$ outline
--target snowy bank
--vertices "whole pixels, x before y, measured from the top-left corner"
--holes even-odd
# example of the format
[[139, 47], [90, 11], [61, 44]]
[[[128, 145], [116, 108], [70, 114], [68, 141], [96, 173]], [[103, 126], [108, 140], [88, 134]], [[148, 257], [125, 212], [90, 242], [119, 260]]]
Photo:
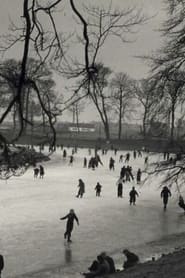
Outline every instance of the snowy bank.
[[164, 277], [173, 278], [181, 278], [185, 277], [185, 249], [183, 249], [179, 251], [174, 251], [174, 252], [167, 255], [163, 255], [161, 258], [156, 261], [151, 261], [139, 264], [136, 266], [127, 270], [118, 272], [114, 275], [110, 275], [109, 278], [131, 278], [129, 277], [136, 278], [160, 278]]

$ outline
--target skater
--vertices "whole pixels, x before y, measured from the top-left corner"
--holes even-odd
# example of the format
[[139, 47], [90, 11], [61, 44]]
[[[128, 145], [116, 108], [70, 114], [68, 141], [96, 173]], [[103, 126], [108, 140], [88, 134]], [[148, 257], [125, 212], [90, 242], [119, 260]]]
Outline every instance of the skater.
[[179, 198], [179, 202], [178, 203], [179, 207], [181, 207], [184, 211], [185, 214], [185, 205], [183, 197], [180, 195]]
[[70, 209], [69, 213], [65, 216], [61, 218], [60, 219], [60, 220], [64, 220], [67, 219], [66, 228], [66, 232], [65, 230], [64, 237], [66, 240], [66, 237], [68, 242], [72, 242], [71, 239], [71, 234], [73, 229], [74, 221], [75, 219], [77, 223], [79, 226], [79, 222], [78, 218], [75, 213], [73, 209]]
[[119, 158], [119, 163], [122, 163], [123, 161], [123, 155], [121, 154]]
[[138, 150], [138, 157], [142, 157], [142, 154], [141, 150]]
[[35, 167], [37, 168], [34, 168], [33, 172], [34, 170], [34, 178], [37, 178], [39, 174], [39, 168]]
[[130, 205], [133, 205], [131, 204], [135, 205], [136, 200], [136, 196], [140, 197], [139, 196], [139, 195], [137, 191], [136, 192], [135, 187], [132, 187], [132, 189], [129, 194], [130, 196]]
[[114, 154], [116, 157], [118, 149], [116, 147], [114, 150]]
[[137, 172], [137, 179], [136, 177], [137, 181], [137, 184], [140, 184], [141, 180], [141, 169], [139, 168]]
[[79, 188], [77, 196], [76, 194], [77, 199], [78, 197], [82, 198], [84, 193], [85, 193], [85, 185], [83, 181], [81, 180], [83, 179], [79, 179], [79, 182], [78, 186]]
[[100, 163], [103, 167], [103, 162], [102, 162], [100, 157], [97, 153], [95, 158], [97, 162], [97, 166], [98, 168], [98, 163]]
[[126, 257], [128, 259], [124, 262], [123, 267], [125, 269], [132, 267], [138, 263], [139, 261], [139, 257], [135, 254], [134, 253], [129, 251], [128, 249], [124, 249], [123, 252], [123, 253]]
[[100, 197], [101, 189], [102, 189], [102, 185], [99, 184], [101, 183], [97, 182], [97, 184], [95, 188], [97, 198], [98, 197]]
[[43, 179], [45, 173], [44, 168], [41, 164], [39, 167], [40, 177], [41, 178]]
[[122, 198], [123, 196], [122, 197], [123, 191], [123, 184], [124, 180], [120, 179], [117, 181], [117, 196], [118, 198]]
[[126, 169], [124, 165], [121, 169], [120, 176], [121, 179], [125, 177], [126, 173]]
[[63, 158], [65, 159], [67, 156], [67, 152], [65, 148], [63, 151]]
[[83, 162], [83, 167], [86, 168], [87, 166], [87, 158], [85, 156]]
[[149, 156], [145, 157], [144, 164], [147, 165], [148, 165], [148, 157]]
[[109, 170], [115, 170], [115, 169], [114, 165], [115, 161], [111, 156], [109, 163]]
[[164, 210], [166, 210], [168, 201], [168, 198], [171, 197], [171, 192], [168, 188], [167, 186], [164, 186], [161, 192], [161, 198], [163, 198]]
[[1, 278], [1, 273], [4, 268], [4, 260], [3, 255], [0, 254], [0, 278]]
[[126, 156], [125, 163], [129, 162], [130, 158], [130, 153], [127, 153]]
[[71, 165], [72, 167], [74, 159], [73, 155], [71, 155], [69, 161], [69, 165]]
[[133, 152], [133, 158], [136, 159], [137, 154], [135, 149]]
[[127, 166], [127, 169], [128, 173], [132, 180], [134, 180], [134, 177], [132, 173], [132, 167], [131, 166]]

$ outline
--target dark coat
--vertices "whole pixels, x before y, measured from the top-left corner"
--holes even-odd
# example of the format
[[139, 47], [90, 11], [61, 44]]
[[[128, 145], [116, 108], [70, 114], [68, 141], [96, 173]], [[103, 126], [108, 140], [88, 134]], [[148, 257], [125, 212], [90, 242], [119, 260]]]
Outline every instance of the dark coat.
[[4, 267], [4, 259], [2, 255], [0, 253], [0, 274], [3, 269]]
[[68, 231], [72, 231], [74, 223], [74, 221], [75, 219], [78, 225], [79, 223], [79, 222], [78, 218], [75, 213], [70, 213], [65, 216], [59, 219], [63, 220], [66, 219], [67, 219], [66, 230]]

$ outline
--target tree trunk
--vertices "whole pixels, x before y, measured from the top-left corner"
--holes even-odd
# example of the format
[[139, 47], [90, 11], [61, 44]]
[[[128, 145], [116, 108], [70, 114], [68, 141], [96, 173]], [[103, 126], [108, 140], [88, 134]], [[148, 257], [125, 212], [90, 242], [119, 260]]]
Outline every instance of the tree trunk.
[[175, 118], [175, 103], [173, 100], [171, 110], [171, 125], [170, 138], [170, 142], [173, 143], [174, 141], [174, 132]]
[[79, 115], [78, 106], [76, 103], [75, 108], [75, 110], [76, 114], [75, 112], [76, 116], [76, 121], [78, 133], [80, 132], [79, 127]]
[[109, 124], [105, 122], [104, 123], [104, 127], [106, 139], [108, 142], [110, 139], [110, 133]]
[[146, 108], [144, 113], [143, 120], [143, 136], [145, 139], [146, 135], [146, 125], [147, 115], [147, 111]]
[[122, 115], [123, 103], [122, 92], [120, 93], [119, 104], [119, 112], [118, 127], [118, 140], [121, 140], [122, 128]]
[[[27, 91], [25, 103], [25, 119], [28, 120], [29, 118], [29, 99], [30, 93], [29, 95], [30, 91], [28, 87]], [[25, 122], [25, 132], [27, 132], [27, 128], [28, 126], [27, 122]]]

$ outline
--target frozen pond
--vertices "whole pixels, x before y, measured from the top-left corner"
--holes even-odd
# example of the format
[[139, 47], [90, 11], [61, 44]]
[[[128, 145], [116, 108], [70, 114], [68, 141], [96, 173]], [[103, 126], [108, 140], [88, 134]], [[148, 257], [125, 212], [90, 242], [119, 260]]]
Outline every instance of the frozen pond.
[[[116, 183], [122, 165], [119, 161], [119, 155], [126, 152], [118, 152], [116, 156], [110, 150], [106, 156], [101, 156], [104, 164], [94, 171], [83, 167], [83, 156], [89, 158], [87, 149], [81, 149], [75, 156], [74, 166], [69, 166], [69, 157], [64, 162], [60, 149], [52, 156], [52, 160], [44, 164], [46, 171], [45, 179], [34, 179], [32, 168], [23, 177], [14, 177], [6, 182], [0, 180], [0, 209], [1, 213], [0, 222], [0, 252], [5, 256], [5, 268], [3, 272], [3, 277], [38, 277], [62, 277], [75, 277], [79, 277], [79, 273], [85, 271], [92, 260], [96, 257], [98, 253], [105, 250], [115, 258], [117, 265], [122, 264], [123, 259], [122, 248], [129, 247], [143, 258], [155, 253], [160, 252], [183, 242], [183, 236], [175, 236], [185, 231], [185, 218], [177, 205], [177, 193], [172, 191], [172, 195], [167, 212], [163, 212], [158, 180], [156, 179], [144, 186], [138, 186], [133, 182], [125, 184], [122, 199], [118, 199]], [[70, 208], [74, 208], [79, 218], [80, 226], [75, 225], [72, 235], [73, 243], [69, 245], [65, 241], [63, 236], [65, 229], [66, 221], [60, 221], [59, 218], [67, 214]], [[128, 200], [129, 191], [134, 184], [140, 195], [135, 206], [130, 206]], [[86, 187], [86, 192], [83, 199], [76, 198], [78, 180], [80, 177], [84, 180]], [[130, 164], [135, 175], [139, 167], [144, 168], [144, 158], [133, 159], [132, 154]], [[101, 198], [96, 198], [94, 188], [98, 180], [103, 185]], [[116, 160], [115, 171], [109, 171], [108, 164], [110, 155]], [[159, 159], [159, 155], [152, 154], [148, 161]], [[71, 149], [66, 150], [71, 154]]]

